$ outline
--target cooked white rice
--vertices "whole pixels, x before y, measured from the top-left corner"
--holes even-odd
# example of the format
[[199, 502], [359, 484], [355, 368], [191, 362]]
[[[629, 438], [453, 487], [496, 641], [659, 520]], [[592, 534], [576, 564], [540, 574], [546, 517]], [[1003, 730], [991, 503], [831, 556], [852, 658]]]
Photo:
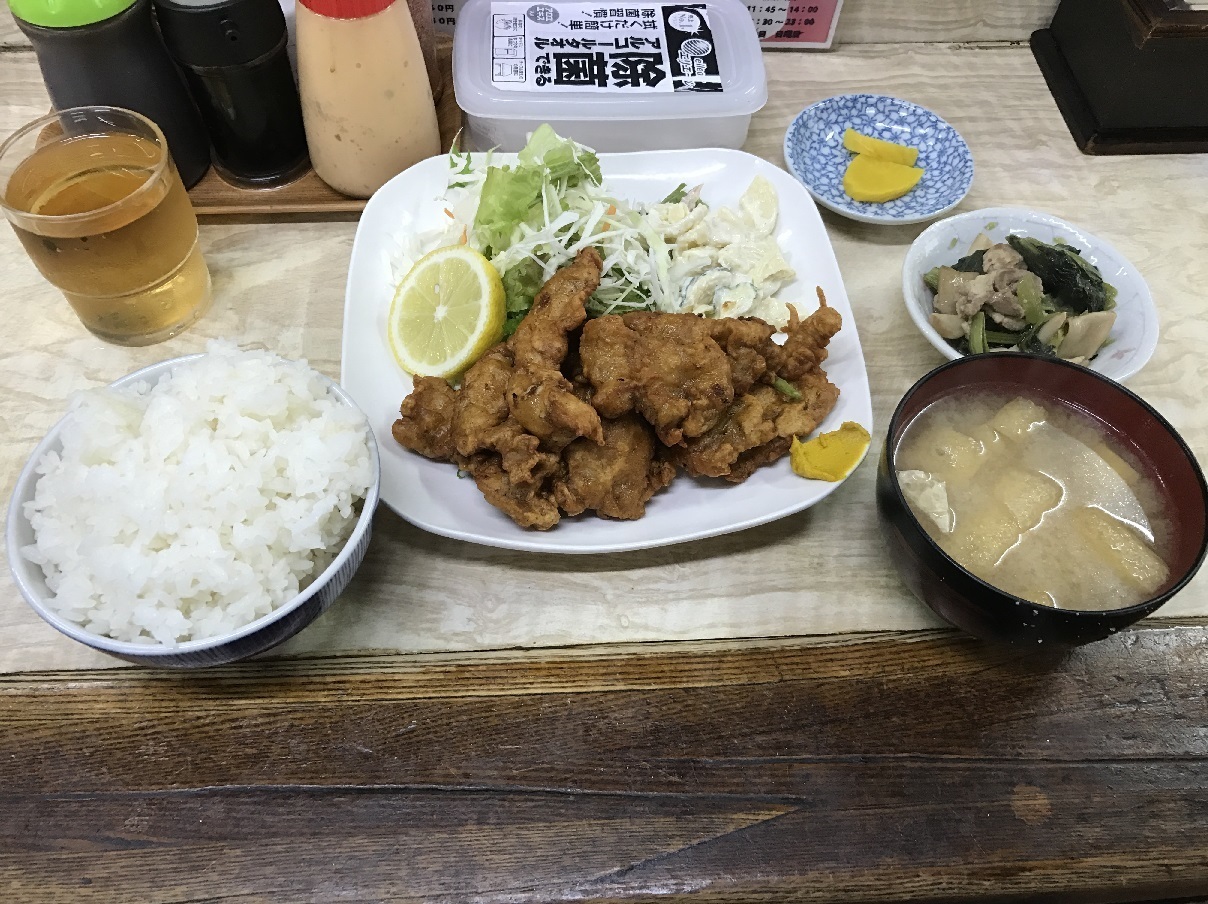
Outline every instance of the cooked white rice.
[[21, 552], [42, 568], [51, 594], [48, 606], [92, 633], [120, 640], [168, 645], [226, 634], [269, 613], [294, 596], [326, 567], [350, 534], [373, 477], [364, 416], [340, 402], [314, 370], [263, 351], [242, 351], [227, 342], [210, 342], [205, 356], [178, 368], [152, 385], [142, 382], [128, 388], [92, 390], [75, 396], [62, 434], [63, 452], [46, 454], [39, 464], [35, 498], [23, 507], [37, 540]]

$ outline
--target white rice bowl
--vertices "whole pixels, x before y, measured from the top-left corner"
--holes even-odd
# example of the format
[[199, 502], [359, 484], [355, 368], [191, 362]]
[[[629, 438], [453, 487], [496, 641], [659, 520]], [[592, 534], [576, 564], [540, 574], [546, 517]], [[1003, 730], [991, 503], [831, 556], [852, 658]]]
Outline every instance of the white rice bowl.
[[226, 635], [270, 613], [302, 591], [333, 559], [354, 528], [362, 501], [374, 479], [366, 418], [331, 394], [327, 380], [303, 363], [214, 341], [203, 356], [180, 365], [158, 380], [76, 394], [61, 432], [62, 451], [46, 453], [35, 465], [38, 478], [33, 498], [22, 506], [36, 539], [20, 553], [42, 569], [50, 592], [43, 602], [48, 609], [94, 634], [121, 641], [171, 646]]

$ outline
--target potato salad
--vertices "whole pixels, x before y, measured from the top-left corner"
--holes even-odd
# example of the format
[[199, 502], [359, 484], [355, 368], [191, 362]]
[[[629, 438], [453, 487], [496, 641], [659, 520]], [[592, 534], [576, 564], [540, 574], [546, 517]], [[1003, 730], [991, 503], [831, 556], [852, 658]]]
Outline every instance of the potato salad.
[[701, 199], [699, 187], [677, 202], [653, 204], [643, 214], [670, 249], [669, 280], [672, 288], [665, 295], [659, 310], [700, 314], [707, 317], [758, 317], [779, 327], [788, 321], [787, 306], [775, 297], [796, 275], [784, 258], [774, 235], [779, 213], [778, 199], [770, 181], [758, 175], [740, 198], [737, 210], [726, 207], [712, 208]]

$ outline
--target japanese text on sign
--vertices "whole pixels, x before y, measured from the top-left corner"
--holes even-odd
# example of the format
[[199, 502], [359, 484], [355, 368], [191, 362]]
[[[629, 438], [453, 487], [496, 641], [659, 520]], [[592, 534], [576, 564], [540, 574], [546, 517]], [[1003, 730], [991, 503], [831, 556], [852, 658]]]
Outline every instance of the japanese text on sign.
[[701, 3], [665, 3], [615, 7], [581, 3], [534, 3], [509, 1], [492, 3], [492, 83], [499, 89], [546, 92], [590, 90], [594, 91], [721, 92], [721, 75], [705, 4]]
[[761, 41], [764, 45], [825, 48], [831, 45], [843, 0], [761, 0], [746, 3]]

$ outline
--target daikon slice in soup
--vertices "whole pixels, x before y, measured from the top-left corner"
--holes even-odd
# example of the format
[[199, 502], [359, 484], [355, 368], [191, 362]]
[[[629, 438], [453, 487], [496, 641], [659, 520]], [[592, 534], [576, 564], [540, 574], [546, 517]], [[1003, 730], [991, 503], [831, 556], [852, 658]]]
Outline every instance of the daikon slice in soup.
[[1108, 610], [1131, 606], [1152, 598], [1168, 583], [1171, 527], [1163, 490], [1138, 458], [1093, 417], [1055, 400], [1004, 393], [967, 393], [940, 398], [909, 423], [893, 457], [899, 483], [911, 509], [939, 546], [967, 570], [1003, 591], [1041, 605], [1080, 610]]

